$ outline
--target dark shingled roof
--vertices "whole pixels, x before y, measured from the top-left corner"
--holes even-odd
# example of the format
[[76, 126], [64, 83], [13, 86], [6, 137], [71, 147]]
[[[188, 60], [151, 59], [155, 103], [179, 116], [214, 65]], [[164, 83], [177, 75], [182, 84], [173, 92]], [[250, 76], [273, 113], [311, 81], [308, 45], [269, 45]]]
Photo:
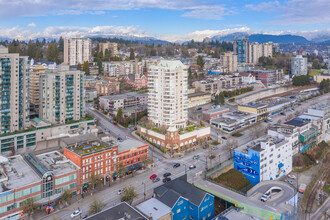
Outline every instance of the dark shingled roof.
[[148, 220], [148, 218], [146, 217], [141, 213], [125, 202], [123, 202], [119, 204], [113, 207], [112, 207], [100, 212], [88, 217], [87, 219], [90, 220], [118, 220], [123, 218], [127, 220]]
[[297, 127], [301, 127], [307, 124], [308, 122], [301, 120], [297, 119], [293, 119], [291, 120], [286, 122], [283, 124], [295, 126]]
[[202, 191], [186, 181], [182, 179], [178, 178], [178, 179], [173, 180], [166, 183], [154, 189], [154, 193], [156, 194], [156, 198], [168, 206], [172, 208], [175, 204], [176, 202], [179, 198], [181, 196], [189, 200], [189, 201], [197, 206], [199, 206], [206, 194], [206, 192]]

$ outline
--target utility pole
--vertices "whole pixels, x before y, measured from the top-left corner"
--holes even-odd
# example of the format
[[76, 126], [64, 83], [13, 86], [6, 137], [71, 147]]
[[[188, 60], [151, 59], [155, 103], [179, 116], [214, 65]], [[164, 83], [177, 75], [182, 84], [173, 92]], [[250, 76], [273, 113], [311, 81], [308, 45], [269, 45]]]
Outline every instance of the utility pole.
[[144, 185], [144, 202], [146, 198], [146, 186], [144, 182], [141, 183]]

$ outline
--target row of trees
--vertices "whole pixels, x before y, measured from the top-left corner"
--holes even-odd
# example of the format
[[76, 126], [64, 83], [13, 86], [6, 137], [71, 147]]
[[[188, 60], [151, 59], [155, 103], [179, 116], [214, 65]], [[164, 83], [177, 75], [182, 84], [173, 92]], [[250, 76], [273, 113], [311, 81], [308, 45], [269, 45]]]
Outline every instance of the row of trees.
[[320, 84], [319, 87], [321, 93], [329, 93], [330, 91], [330, 79], [323, 79]]
[[299, 76], [295, 76], [292, 78], [292, 82], [294, 86], [301, 86], [310, 85], [310, 79], [309, 75], [301, 75]]

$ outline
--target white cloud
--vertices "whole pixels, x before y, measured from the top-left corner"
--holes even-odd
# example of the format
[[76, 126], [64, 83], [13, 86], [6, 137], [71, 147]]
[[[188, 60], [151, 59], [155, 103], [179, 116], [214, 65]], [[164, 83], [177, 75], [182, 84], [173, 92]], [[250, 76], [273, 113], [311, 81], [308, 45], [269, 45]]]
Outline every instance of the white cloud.
[[213, 19], [220, 20], [226, 11], [225, 7], [221, 5], [209, 5], [207, 1], [202, 2], [198, 0], [166, 0], [168, 1], [160, 0], [99, 0], [95, 1], [85, 0], [11, 0], [13, 1], [0, 0], [0, 18], [7, 18], [15, 16], [40, 16], [52, 14], [58, 15], [71, 14], [75, 15], [86, 14], [103, 14], [107, 11], [118, 10], [137, 10], [146, 8], [151, 9], [183, 10], [187, 10], [182, 16], [188, 17], [208, 19]]
[[190, 11], [183, 14], [182, 16], [184, 17], [197, 18], [202, 19], [206, 19], [221, 20], [222, 18], [225, 14], [226, 10], [223, 6], [217, 5], [213, 6], [203, 6], [197, 7], [194, 9]]
[[330, 23], [330, 5], [329, 0], [289, 0], [281, 4], [279, 1], [262, 2], [262, 3], [254, 5], [252, 4], [246, 5], [246, 8], [253, 10], [260, 11], [273, 11], [279, 14], [272, 23], [281, 24], [313, 24], [320, 23], [318, 24], [326, 23]]
[[28, 23], [28, 27], [36, 27], [37, 25], [33, 22], [29, 24]]

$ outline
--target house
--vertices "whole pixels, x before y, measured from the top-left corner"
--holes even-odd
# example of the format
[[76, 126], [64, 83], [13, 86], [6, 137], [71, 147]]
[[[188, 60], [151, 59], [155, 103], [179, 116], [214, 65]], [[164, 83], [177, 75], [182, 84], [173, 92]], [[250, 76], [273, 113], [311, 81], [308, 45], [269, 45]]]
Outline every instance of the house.
[[147, 87], [147, 77], [145, 75], [141, 74], [130, 74], [126, 76], [124, 77], [126, 78], [124, 78], [127, 84], [128, 84], [136, 88], [142, 88]]
[[186, 181], [187, 177], [185, 174], [184, 176], [168, 182], [154, 189], [154, 194], [155, 198], [163, 203], [167, 206], [171, 208], [172, 212], [172, 219], [175, 220], [189, 219], [194, 220], [208, 220], [214, 218], [214, 196], [207, 193], [199, 189]]

